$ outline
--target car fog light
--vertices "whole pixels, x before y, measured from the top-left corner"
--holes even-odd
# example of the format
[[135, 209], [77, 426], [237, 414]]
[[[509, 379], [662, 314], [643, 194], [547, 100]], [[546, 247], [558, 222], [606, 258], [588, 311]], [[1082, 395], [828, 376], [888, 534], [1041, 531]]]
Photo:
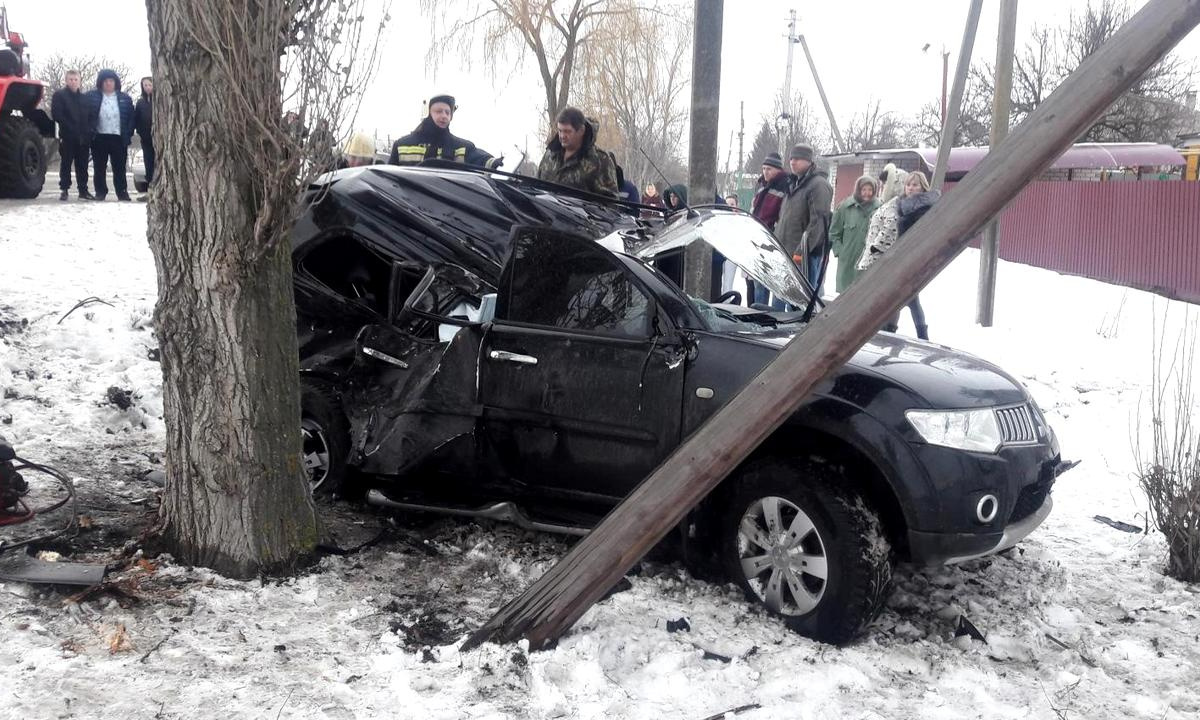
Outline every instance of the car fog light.
[[987, 524], [993, 521], [997, 516], [999, 505], [996, 496], [988, 494], [981, 497], [978, 502], [976, 508], [976, 516], [978, 521], [983, 524]]

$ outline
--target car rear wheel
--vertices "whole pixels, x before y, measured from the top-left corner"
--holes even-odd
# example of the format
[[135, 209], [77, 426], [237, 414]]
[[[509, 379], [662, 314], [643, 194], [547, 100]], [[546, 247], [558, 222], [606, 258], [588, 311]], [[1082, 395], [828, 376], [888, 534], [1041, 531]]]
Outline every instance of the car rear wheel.
[[769, 459], [750, 466], [737, 478], [733, 496], [720, 521], [720, 556], [728, 577], [742, 587], [748, 597], [784, 619], [792, 630], [821, 641], [837, 644], [848, 642], [860, 634], [881, 610], [890, 589], [893, 555], [878, 516], [859, 496], [845, 489], [848, 483], [839, 469], [813, 460], [782, 461]]
[[303, 380], [301, 387], [301, 409], [302, 463], [308, 478], [310, 488], [314, 495], [345, 495], [347, 487], [347, 462], [349, 446], [349, 428], [336, 393], [330, 385], [317, 381]]
[[46, 171], [46, 153], [44, 143], [34, 123], [27, 118], [10, 115], [0, 115], [0, 197], [31, 199], [39, 194], [44, 184]]

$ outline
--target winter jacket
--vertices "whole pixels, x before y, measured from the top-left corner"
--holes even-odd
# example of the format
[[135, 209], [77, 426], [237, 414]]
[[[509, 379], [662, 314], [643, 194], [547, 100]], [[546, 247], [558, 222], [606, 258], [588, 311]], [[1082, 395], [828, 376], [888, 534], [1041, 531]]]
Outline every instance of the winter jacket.
[[[682, 209], [687, 205], [688, 195], [687, 187], [682, 184], [669, 186], [663, 193], [664, 207], [669, 211], [674, 211]], [[673, 205], [669, 198], [673, 195], [677, 200]]]
[[426, 117], [412, 133], [402, 137], [393, 143], [388, 163], [395, 165], [413, 164], [432, 159], [437, 159], [493, 169], [500, 167], [503, 159], [497, 159], [485, 151], [479, 149], [471, 142], [453, 135], [446, 129], [439, 128], [430, 117]]
[[135, 128], [142, 141], [152, 143], [152, 128], [153, 122], [152, 95], [143, 94], [136, 103], [135, 110]]
[[845, 291], [857, 277], [859, 271], [857, 264], [863, 253], [872, 216], [881, 206], [880, 200], [873, 197], [871, 201], [865, 203], [854, 195], [841, 203], [833, 215], [829, 233], [832, 253], [838, 258], [838, 269], [836, 279], [836, 290], [840, 293]]
[[568, 159], [564, 159], [564, 150], [557, 135], [550, 141], [539, 165], [537, 175], [540, 179], [600, 195], [615, 197], [618, 193], [615, 164], [608, 153], [596, 147], [596, 125], [588, 119], [585, 123], [584, 139], [581, 148]]
[[940, 191], [933, 190], [912, 196], [898, 196], [881, 205], [871, 218], [863, 252], [856, 267], [861, 271], [872, 265], [875, 261], [892, 247], [898, 238], [922, 217], [936, 202], [940, 197]]
[[53, 94], [51, 102], [51, 112], [53, 120], [58, 124], [60, 138], [64, 140], [74, 140], [86, 142], [88, 137], [88, 125], [85, 98], [83, 92], [73, 91], [64, 87]]
[[827, 178], [827, 172], [819, 163], [815, 163], [802, 175], [790, 177], [775, 233], [785, 251], [795, 258], [823, 252], [828, 241], [828, 231], [832, 210], [832, 188]]
[[127, 146], [131, 141], [134, 129], [134, 103], [129, 95], [121, 91], [121, 82], [119, 77], [113, 70], [103, 69], [98, 74], [95, 89], [85, 94], [84, 101], [87, 118], [88, 136], [89, 140], [96, 134], [99, 120], [99, 116], [104, 94], [101, 88], [104, 80], [110, 78], [114, 79], [116, 83], [115, 89], [120, 117], [120, 130], [119, 135]]
[[658, 193], [652, 196], [644, 193], [641, 197], [642, 204], [662, 208], [664, 204], [662, 193]]
[[760, 176], [755, 194], [751, 204], [751, 214], [770, 230], [774, 231], [778, 221], [784, 198], [788, 189], [789, 175], [781, 172], [770, 183], [766, 182], [764, 177]]

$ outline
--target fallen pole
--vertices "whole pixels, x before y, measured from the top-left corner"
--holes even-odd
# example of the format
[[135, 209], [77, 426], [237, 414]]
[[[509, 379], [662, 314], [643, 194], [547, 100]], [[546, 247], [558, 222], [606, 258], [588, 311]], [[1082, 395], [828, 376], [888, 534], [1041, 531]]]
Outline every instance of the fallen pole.
[[934, 189], [941, 190], [943, 185], [948, 166], [948, 161], [960, 120], [962, 102], [970, 66], [983, 0], [972, 0], [968, 13], [956, 66], [956, 70], [949, 103], [945, 108], [938, 152], [935, 163], [935, 168], [930, 183]]
[[473, 634], [462, 646], [466, 651], [484, 642], [512, 642], [524, 636], [533, 650], [543, 648], [567, 630], [651, 548], [793, 412], [821, 379], [845, 363], [876, 331], [881, 324], [954, 259], [981, 225], [1004, 208], [1030, 179], [1040, 174], [1149, 68], [1200, 22], [1200, 0], [1150, 0], [957, 186], [955, 192], [927, 213], [865, 277], [832, 303], [780, 352], [779, 356], [683, 444], [559, 562]]

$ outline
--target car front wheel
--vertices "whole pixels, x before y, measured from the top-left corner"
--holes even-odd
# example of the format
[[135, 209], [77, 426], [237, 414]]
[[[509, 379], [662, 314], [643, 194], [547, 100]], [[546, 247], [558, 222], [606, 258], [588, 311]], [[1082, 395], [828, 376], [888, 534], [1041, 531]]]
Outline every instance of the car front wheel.
[[750, 466], [737, 478], [733, 496], [721, 519], [720, 555], [727, 573], [749, 596], [783, 619], [795, 631], [821, 641], [838, 644], [852, 640], [880, 613], [890, 588], [893, 554], [877, 515], [859, 496], [845, 489], [847, 482], [839, 469], [813, 460], [765, 460]]
[[317, 381], [303, 380], [301, 387], [301, 411], [302, 463], [308, 478], [310, 488], [314, 495], [344, 495], [346, 490], [347, 460], [349, 445], [349, 435], [348, 424], [336, 394], [331, 386]]

